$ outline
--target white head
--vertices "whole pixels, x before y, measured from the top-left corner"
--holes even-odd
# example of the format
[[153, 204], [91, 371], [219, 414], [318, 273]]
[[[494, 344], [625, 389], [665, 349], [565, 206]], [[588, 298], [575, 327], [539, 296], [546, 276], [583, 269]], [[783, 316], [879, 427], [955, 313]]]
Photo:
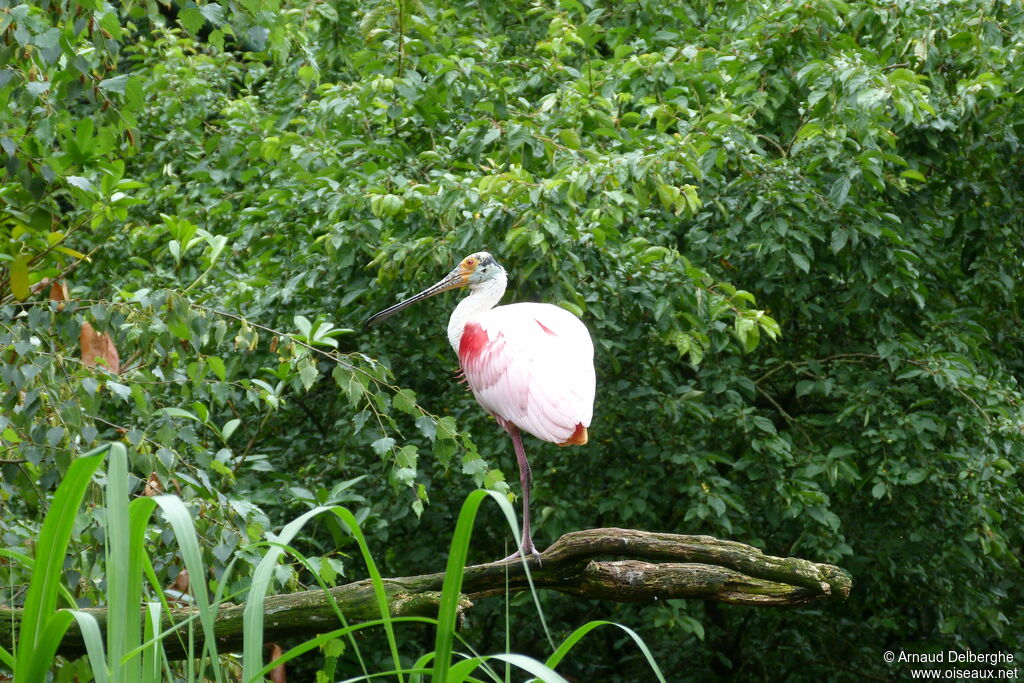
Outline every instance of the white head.
[[489, 286], [500, 288], [499, 299], [505, 288], [506, 273], [503, 267], [487, 252], [476, 252], [466, 257], [447, 275], [438, 282], [417, 294], [372, 316], [364, 324], [364, 328], [382, 321], [414, 303], [448, 290], [467, 287], [474, 292]]

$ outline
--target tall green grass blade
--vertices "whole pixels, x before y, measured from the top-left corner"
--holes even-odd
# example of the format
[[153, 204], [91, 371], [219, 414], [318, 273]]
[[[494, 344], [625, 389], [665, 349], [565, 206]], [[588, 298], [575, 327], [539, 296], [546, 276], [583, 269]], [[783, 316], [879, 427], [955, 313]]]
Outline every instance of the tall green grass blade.
[[[179, 642], [183, 650], [192, 644], [180, 637], [182, 629], [187, 627], [191, 636], [193, 624], [200, 618], [200, 612], [195, 609], [191, 615], [175, 623], [163, 631], [159, 631], [161, 609], [169, 614], [172, 612], [172, 606], [167, 602], [166, 596], [160, 587], [160, 583], [150, 562], [148, 556], [144, 556], [142, 564], [147, 577], [156, 589], [161, 601], [147, 603], [149, 619], [155, 621], [153, 627], [148, 621], [146, 627], [148, 635], [145, 636], [145, 640], [135, 648], [124, 655], [125, 658], [133, 658], [142, 655], [146, 652], [152, 650], [161, 656], [160, 662], [166, 663], [166, 658], [162, 653], [162, 644], [164, 639], [173, 635], [180, 638]], [[221, 591], [223, 584], [218, 589], [211, 607], [218, 606], [223, 603]], [[232, 560], [224, 574], [228, 574], [235, 561]], [[232, 594], [229, 599], [237, 596]]]
[[449, 683], [462, 683], [469, 680], [469, 675], [477, 668], [485, 664], [486, 660], [494, 659], [508, 663], [540, 679], [546, 683], [569, 683], [565, 678], [544, 664], [528, 656], [510, 653], [473, 658], [461, 661], [451, 666], [448, 676], [445, 681]]
[[[505, 574], [504, 612], [505, 640], [505, 652], [511, 652], [511, 634], [512, 630], [511, 621], [511, 602], [509, 588], [509, 573], [507, 568]], [[511, 681], [511, 663], [506, 662], [504, 667], [505, 671], [504, 681]]]
[[[492, 669], [489, 663], [481, 658], [481, 665], [489, 676], [495, 681], [499, 683], [506, 680], [510, 680], [510, 671], [511, 664], [505, 664], [508, 668], [504, 677], [498, 674], [496, 670]], [[413, 665], [413, 669], [426, 669], [427, 665], [435, 658], [435, 652], [428, 652], [421, 656]], [[458, 638], [462, 646], [466, 648], [472, 657], [482, 658], [482, 656], [467, 642], [456, 632], [456, 638]], [[410, 678], [410, 683], [421, 683], [421, 677]]]
[[[195, 651], [195, 620], [190, 618], [187, 622], [187, 636], [186, 640], [187, 644], [186, 654], [188, 661], [195, 661], [197, 657]], [[205, 678], [205, 666], [200, 665], [200, 669], [198, 679], [197, 678], [195, 669], [190, 666], [187, 670], [187, 679], [188, 683], [194, 683]], [[195, 609], [195, 602], [190, 606]], [[198, 609], [196, 617], [201, 614]], [[219, 672], [219, 668], [215, 672]], [[205, 647], [203, 652], [206, 652]]]
[[[322, 578], [319, 571], [310, 563], [306, 557], [293, 548], [286, 546], [284, 550], [297, 559], [316, 580], [323, 592], [325, 598], [337, 617], [342, 629], [349, 625], [337, 602], [326, 583]], [[347, 636], [351, 647], [360, 668], [364, 674], [368, 674], [368, 670], [353, 632], [349, 632]], [[226, 575], [235, 561], [232, 559], [232, 565], [225, 571]], [[220, 585], [224, 585], [225, 579]]]
[[[534, 585], [528, 560], [522, 552], [521, 543], [521, 537], [518, 524], [513, 511], [509, 505], [509, 511], [505, 511], [506, 519], [510, 525], [518, 552], [519, 561], [523, 564], [524, 573], [529, 586], [531, 597], [534, 603], [545, 636], [551, 648], [555, 649], [554, 640], [549, 628], [540, 600], [539, 594]], [[511, 641], [510, 603], [506, 599], [505, 604], [505, 638], [506, 652], [511, 652]], [[507, 662], [505, 668], [506, 673], [505, 680], [509, 680], [511, 673], [511, 664]], [[506, 590], [508, 585], [508, 574], [506, 570]]]
[[612, 626], [620, 629], [630, 636], [644, 655], [659, 681], [665, 683], [665, 679], [656, 662], [642, 638], [636, 632], [625, 626], [614, 622], [595, 620], [581, 626], [568, 636], [554, 653], [548, 658], [546, 665], [552, 669], [555, 669], [576, 644], [595, 628], [602, 626]]
[[24, 643], [21, 647], [15, 671], [15, 682], [25, 681], [34, 683], [45, 680], [46, 671], [52, 666], [56, 655], [56, 651], [73, 618], [71, 611], [58, 611], [53, 613], [39, 633], [40, 638], [34, 650], [28, 652], [28, 656], [24, 656], [26, 651]]
[[[165, 612], [171, 614], [171, 609], [160, 581], [155, 572], [148, 554], [143, 554], [139, 557], [132, 556], [133, 561], [141, 564], [143, 573], [159, 598], [160, 602], [149, 602], [146, 607], [148, 618], [145, 623], [145, 639], [136, 649], [125, 654], [126, 658], [142, 655], [145, 680], [157, 683], [166, 680], [177, 680], [176, 676], [172, 675], [163, 647], [163, 640], [172, 635], [181, 638], [180, 630], [184, 625], [193, 623], [198, 617], [197, 613], [161, 632], [161, 614]], [[157, 502], [149, 497], [134, 500], [131, 505], [133, 534], [138, 533], [144, 534], [149, 517]], [[161, 666], [164, 672], [163, 678], [160, 677]], [[183, 649], [186, 641], [181, 640]]]
[[530, 568], [524, 557], [520, 556], [523, 563], [524, 571], [530, 590], [530, 593], [540, 622], [546, 638], [553, 651], [555, 648], [554, 640], [549, 628], [540, 600], [539, 592], [537, 591], [533, 582]]
[[[390, 614], [388, 599], [383, 583], [382, 577], [370, 552], [360, 528], [358, 522], [352, 513], [344, 507], [336, 506], [330, 510], [348, 526], [359, 547], [370, 576], [379, 613], [384, 621], [384, 627], [394, 665], [397, 671], [401, 669], [401, 663], [396, 639]], [[397, 675], [400, 683], [405, 680], [400, 670]]]
[[[168, 602], [161, 582], [157, 576], [148, 555], [142, 556], [143, 571], [150, 585], [159, 599], [162, 610], [167, 614], [171, 614], [171, 606]], [[184, 640], [182, 640], [179, 631], [180, 624], [179, 624], [156, 636], [161, 640], [169, 635], [173, 634], [177, 638], [184, 649]], [[193, 615], [190, 620], [196, 618]]]
[[[125, 657], [130, 658], [139, 656], [148, 648], [152, 646], [156, 643], [162, 643], [163, 639], [171, 635], [176, 634], [182, 630], [187, 628], [190, 632], [195, 623], [200, 617], [199, 609], [194, 609], [191, 615], [175, 623], [161, 632], [157, 632], [155, 636], [150, 637], [133, 650], [126, 653]], [[160, 603], [148, 603], [156, 606], [159, 614]], [[186, 647], [186, 643], [183, 639], [180, 644], [183, 649]], [[166, 611], [171, 612], [170, 607]]]
[[271, 582], [274, 569], [278, 560], [284, 552], [283, 546], [288, 544], [308, 520], [329, 509], [325, 507], [317, 507], [305, 513], [285, 526], [277, 536], [269, 532], [267, 535], [273, 545], [264, 556], [254, 571], [243, 616], [243, 668], [242, 681], [260, 680], [258, 673], [263, 667], [263, 610], [264, 600]]
[[452, 540], [442, 590], [434, 652], [435, 656], [433, 675], [433, 681], [446, 681], [451, 662], [458, 606], [463, 578], [463, 572], [471, 538], [473, 525], [480, 504], [488, 496], [495, 499], [519, 541], [515, 513], [509, 501], [502, 495], [494, 491], [476, 490], [471, 493], [463, 503]]
[[[141, 565], [137, 565], [140, 580], [133, 580], [132, 552], [145, 550], [132, 547], [132, 541], [128, 493], [128, 463], [127, 452], [123, 444], [113, 443], [108, 458], [106, 493], [106, 575], [108, 616], [106, 646], [111, 680], [115, 683], [134, 683], [139, 680], [138, 660], [123, 661], [124, 654], [138, 645], [140, 638], [139, 610], [141, 587]], [[132, 595], [133, 587], [139, 592]]]
[[[277, 536], [269, 534], [273, 546], [263, 558], [254, 572], [249, 595], [243, 616], [243, 681], [249, 682], [259, 680], [259, 673], [262, 668], [263, 632], [263, 605], [275, 565], [289, 543], [308, 521], [319, 514], [330, 511], [337, 515], [349, 528], [360, 548], [370, 576], [379, 610], [382, 618], [396, 670], [402, 669], [395, 638], [389, 617], [388, 603], [381, 576], [370, 553], [355, 517], [346, 508], [321, 506], [305, 513], [285, 526]], [[402, 674], [398, 673], [399, 681], [404, 681]]]
[[[208, 652], [215, 680], [219, 683], [224, 679], [219, 664], [214, 627], [215, 609], [211, 607], [206, 586], [206, 572], [191, 515], [180, 499], [170, 495], [163, 495], [152, 498], [162, 511], [174, 533], [193, 587], [193, 594], [204, 636], [204, 651]], [[204, 665], [200, 664], [199, 678], [203, 678]], [[189, 675], [191, 681], [192, 673], [190, 668]], [[195, 653], [190, 652], [190, 659]], [[193, 642], [190, 637], [189, 646]]]
[[[320, 634], [315, 637], [297, 645], [287, 651], [279, 658], [272, 663], [265, 665], [258, 675], [258, 680], [269, 674], [271, 670], [280, 664], [284, 664], [333, 640], [342, 637], [347, 637], [359, 631], [385, 625], [385, 621], [389, 620], [393, 623], [420, 623], [436, 625], [436, 620], [425, 617], [391, 617], [387, 619], [380, 619], [363, 622]], [[368, 680], [373, 677], [382, 675], [378, 672], [371, 674], [364, 672], [363, 676], [350, 680]], [[410, 670], [419, 670], [426, 674], [431, 671], [418, 663], [412, 666]]]
[[430, 673], [429, 670], [418, 670], [410, 668], [403, 668], [401, 669], [395, 669], [376, 672], [369, 674], [341, 680], [337, 683], [356, 683], [361, 681], [386, 680], [396, 677], [400, 677], [406, 674], [414, 675], [417, 674], [425, 674]]
[[[412, 670], [427, 670], [427, 667], [434, 658], [434, 654], [432, 651], [421, 656], [412, 666]], [[410, 674], [410, 683], [423, 683], [424, 677], [418, 674]]]
[[[138, 609], [142, 601], [144, 568], [148, 560], [145, 542], [146, 531], [157, 504], [152, 498], [143, 496], [131, 501], [127, 509], [128, 515], [129, 537], [128, 548], [127, 617], [133, 619], [133, 627], [125, 644], [125, 651], [121, 655], [121, 661], [131, 657], [134, 650], [140, 647], [141, 642], [138, 624]], [[128, 681], [140, 680], [143, 675], [140, 667], [145, 667], [145, 657], [134, 666], [131, 672], [137, 677]]]
[[93, 675], [97, 683], [108, 683], [107, 661], [104, 652], [104, 644], [98, 623], [94, 616], [88, 613], [77, 610], [69, 610], [78, 624], [85, 645]]
[[36, 683], [51, 663], [57, 647], [73, 617], [68, 613], [55, 613], [58, 590], [63, 578], [63, 564], [78, 510], [93, 474], [100, 465], [109, 445], [94, 450], [74, 460], [57, 489], [38, 537], [36, 562], [33, 569], [24, 608], [15, 668], [15, 683]]
[[147, 602], [146, 607], [146, 616], [144, 628], [144, 638], [147, 643], [141, 653], [142, 683], [160, 683], [160, 671], [162, 649], [160, 640], [153, 638], [160, 630], [160, 618], [161, 610], [159, 602]]

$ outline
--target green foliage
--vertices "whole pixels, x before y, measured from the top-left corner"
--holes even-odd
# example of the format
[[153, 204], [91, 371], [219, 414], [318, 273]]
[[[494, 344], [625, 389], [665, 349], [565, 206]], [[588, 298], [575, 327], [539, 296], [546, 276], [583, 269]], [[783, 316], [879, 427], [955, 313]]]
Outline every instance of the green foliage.
[[[17, 657], [0, 647], [0, 659], [15, 673], [15, 680], [43, 680], [55, 661], [55, 652], [71, 620], [77, 619], [89, 657], [92, 677], [97, 681], [161, 681], [160, 661], [167, 656], [159, 649], [162, 638], [191, 623], [193, 616], [162, 634], [156, 634], [162, 608], [169, 611], [167, 602], [149, 604], [147, 612], [139, 612], [143, 569], [149, 558], [142, 541], [151, 514], [158, 506], [172, 529], [191, 575], [203, 576], [196, 532], [182, 502], [176, 496], [142, 497], [128, 503], [127, 451], [122, 444], [108, 444], [75, 460], [54, 496], [54, 504], [43, 525], [39, 539], [43, 549], [36, 561], [26, 560], [33, 570], [16, 650]], [[360, 645], [351, 637], [355, 630], [383, 625], [391, 652], [394, 675], [402, 682], [405, 672], [414, 676], [426, 672], [422, 665], [434, 659], [434, 680], [464, 681], [477, 668], [483, 667], [494, 677], [487, 662], [492, 658], [510, 663], [547, 681], [565, 683], [553, 668], [591, 629], [609, 622], [593, 622], [580, 628], [556, 650], [546, 665], [526, 656], [508, 653], [462, 660], [450, 667], [462, 578], [472, 529], [481, 502], [488, 493], [498, 503], [511, 529], [516, 530], [515, 514], [508, 500], [495, 492], [474, 491], [465, 502], [454, 534], [438, 619], [391, 618], [384, 585], [355, 516], [344, 507], [317, 507], [287, 524], [278, 535], [268, 534], [269, 549], [253, 574], [244, 616], [244, 645], [241, 681], [261, 681], [270, 670], [317, 646], [326, 646], [346, 634], [357, 655]], [[106, 473], [106, 578], [121, 583], [108, 587], [107, 633], [104, 641], [96, 618], [86, 611], [55, 609], [62, 578], [61, 563], [70, 540], [76, 510], [104, 456], [109, 455]], [[283, 655], [279, 661], [263, 666], [264, 598], [277, 563], [286, 551], [297, 556], [329, 596], [343, 627], [302, 643]], [[329, 591], [319, 571], [289, 545], [308, 521], [329, 511], [344, 523], [357, 541], [371, 578], [380, 619], [350, 628]], [[205, 666], [208, 660], [214, 680], [223, 680], [225, 666], [218, 660], [213, 622], [224, 595], [219, 590], [212, 604], [203, 590], [191, 590], [196, 616], [203, 626], [205, 644], [197, 671], [189, 670], [189, 677], [206, 681]], [[413, 621], [432, 624], [437, 632], [438, 649], [421, 657], [410, 669], [402, 665], [394, 626]], [[617, 625], [633, 637], [660, 680], [664, 680], [643, 640], [628, 628]], [[141, 619], [148, 619], [147, 643], [140, 643]], [[191, 628], [188, 647], [194, 650]], [[151, 581], [157, 577], [147, 565]]]
[[[1022, 413], [1021, 263], [1024, 8], [1018, 0], [932, 4], [828, 1], [476, 3], [386, 2], [103, 3], [74, 1], [0, 6], [0, 413], [0, 532], [11, 567], [8, 602], [29, 582], [31, 548], [60, 481], [89, 449], [109, 440], [128, 444], [131, 491], [174, 492], [198, 539], [188, 559], [167, 534], [131, 521], [164, 585], [189, 562], [212, 570], [211, 587], [227, 596], [245, 593], [262, 558], [251, 544], [308, 510], [345, 504], [390, 575], [434, 570], [461, 500], [476, 486], [507, 495], [515, 464], [504, 436], [451, 377], [456, 365], [441, 328], [453, 299], [434, 299], [369, 334], [355, 331], [367, 315], [437, 279], [467, 252], [488, 248], [510, 270], [511, 298], [554, 302], [583, 317], [595, 338], [599, 386], [591, 444], [581, 450], [526, 444], [536, 466], [538, 538], [598, 525], [719, 535], [842, 566], [853, 574], [856, 594], [841, 608], [761, 613], [683, 603], [644, 608], [606, 606], [608, 617], [636, 629], [664, 668], [700, 679], [715, 675], [831, 677], [835, 661], [880, 678], [901, 675], [879, 657], [886, 648], [1012, 651], [1024, 641], [1020, 569]], [[283, 588], [347, 581], [363, 573], [348, 524], [324, 514], [295, 536], [307, 561], [275, 565], [271, 582]], [[111, 520], [89, 505], [76, 519], [66, 562], [77, 601], [104, 605], [110, 597], [103, 542]], [[563, 670], [582, 679], [633, 680], [651, 670], [640, 653], [622, 654], [604, 628], [596, 645]], [[84, 323], [109, 336], [121, 355], [119, 372], [82, 358], [79, 338]], [[544, 609], [553, 633], [571, 633], [592, 609], [561, 599]], [[548, 653], [542, 623], [519, 621], [512, 606], [520, 652]], [[469, 629], [484, 652], [503, 649], [483, 604]], [[502, 525], [480, 536], [480, 560], [502, 556]], [[348, 650], [335, 658], [337, 676], [366, 671]], [[45, 301], [50, 282], [68, 280], [69, 301]], [[383, 646], [368, 665], [400, 668]]]
[[[17, 657], [12, 667], [18, 681], [34, 681], [43, 679], [58, 646], [73, 617], [69, 612], [56, 609], [64, 556], [70, 540], [77, 511], [90, 481], [91, 475], [101, 463], [104, 448], [99, 452], [91, 453], [77, 459], [69, 469], [66, 476], [54, 494], [52, 508], [41, 527], [38, 538], [40, 551], [35, 560], [24, 605], [23, 619], [18, 640]], [[11, 656], [4, 651], [4, 661], [11, 665]]]

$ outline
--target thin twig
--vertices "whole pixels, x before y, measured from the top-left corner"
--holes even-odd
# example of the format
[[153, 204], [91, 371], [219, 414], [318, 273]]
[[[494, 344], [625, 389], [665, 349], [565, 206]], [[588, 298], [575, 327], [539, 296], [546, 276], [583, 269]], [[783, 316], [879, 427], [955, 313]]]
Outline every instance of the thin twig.
[[783, 157], [788, 156], [786, 150], [776, 141], [768, 136], [761, 134], [757, 134], [756, 137], [769, 143], [776, 148]]

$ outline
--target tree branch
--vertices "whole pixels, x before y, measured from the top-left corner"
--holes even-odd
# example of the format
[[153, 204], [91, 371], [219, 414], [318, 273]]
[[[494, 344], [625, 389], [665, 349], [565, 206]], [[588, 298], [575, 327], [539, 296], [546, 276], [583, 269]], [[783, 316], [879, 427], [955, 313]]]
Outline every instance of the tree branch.
[[[531, 560], [530, 568], [535, 587], [591, 599], [619, 602], [650, 603], [665, 599], [697, 598], [750, 606], [797, 606], [813, 602], [845, 600], [852, 586], [850, 578], [837, 567], [801, 559], [769, 556], [746, 544], [704, 536], [680, 535], [611, 528], [566, 533], [541, 555], [541, 564]], [[308, 591], [266, 598], [264, 637], [267, 641], [293, 636], [311, 637], [338, 627], [337, 619], [323, 591]], [[478, 599], [529, 590], [521, 560], [473, 565], [464, 569], [463, 596], [459, 608], [460, 616]], [[442, 573], [384, 579], [391, 616], [436, 616], [444, 578]], [[379, 618], [370, 581], [364, 580], [331, 589], [331, 593], [350, 624]], [[228, 652], [242, 648], [242, 605], [221, 605], [215, 621], [219, 652]], [[0, 607], [0, 643], [9, 649], [13, 632], [20, 624], [21, 611]], [[74, 623], [60, 646], [60, 654], [71, 657], [85, 653], [81, 637]], [[168, 657], [185, 657], [183, 645], [173, 635], [163, 641]], [[170, 617], [179, 622], [192, 613], [182, 608], [165, 617], [164, 628], [171, 627]], [[105, 631], [106, 609], [94, 608], [86, 610], [96, 617]]]

